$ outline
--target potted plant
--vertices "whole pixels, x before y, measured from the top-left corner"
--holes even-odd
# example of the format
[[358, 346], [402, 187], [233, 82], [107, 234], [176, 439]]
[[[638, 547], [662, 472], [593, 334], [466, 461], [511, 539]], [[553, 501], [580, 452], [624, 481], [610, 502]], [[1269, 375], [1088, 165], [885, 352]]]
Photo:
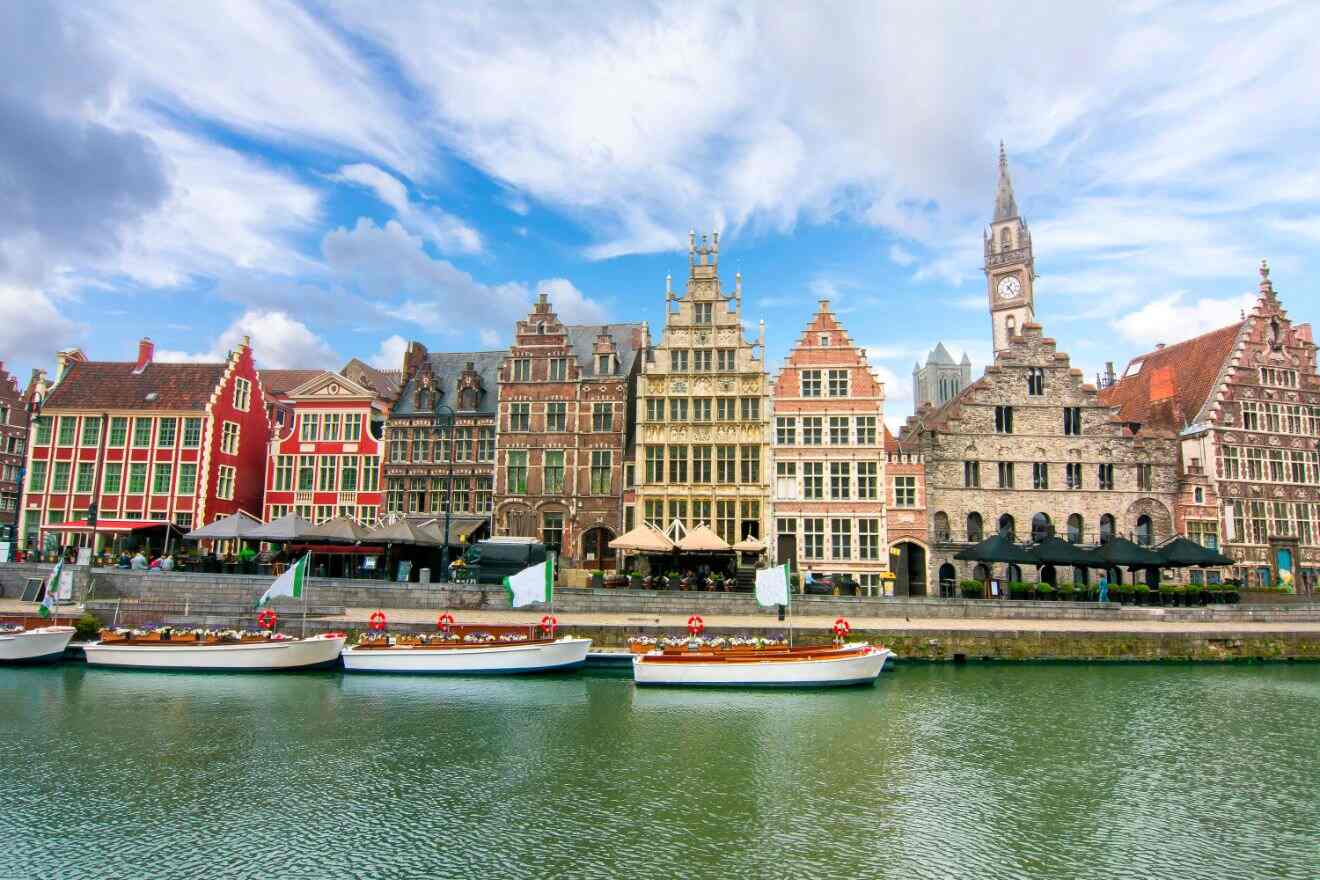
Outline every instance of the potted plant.
[[592, 589], [600, 589], [604, 587], [604, 574], [603, 570], [598, 569], [591, 572], [590, 581], [590, 585]]
[[1046, 582], [1040, 582], [1035, 585], [1038, 598], [1042, 600], [1054, 600], [1056, 597], [1056, 590], [1052, 585]]
[[636, 590], [643, 588], [643, 579], [641, 575], [635, 571], [628, 571], [626, 575], [628, 582], [629, 588]]
[[716, 573], [711, 576], [711, 587], [712, 591], [726, 591], [725, 580], [724, 574]]
[[1027, 583], [1019, 581], [1011, 581], [1008, 586], [1010, 598], [1016, 600], [1025, 600], [1029, 598], [1030, 594], [1030, 587]]
[[1132, 586], [1133, 600], [1133, 604], [1142, 606], [1150, 604], [1150, 588], [1144, 584], [1139, 583]]
[[1059, 601], [1072, 601], [1074, 598], [1075, 588], [1073, 583], [1068, 582], [1057, 585], [1057, 597]]
[[960, 583], [962, 597], [966, 599], [980, 599], [984, 597], [985, 586], [982, 582], [975, 580], [963, 580]]

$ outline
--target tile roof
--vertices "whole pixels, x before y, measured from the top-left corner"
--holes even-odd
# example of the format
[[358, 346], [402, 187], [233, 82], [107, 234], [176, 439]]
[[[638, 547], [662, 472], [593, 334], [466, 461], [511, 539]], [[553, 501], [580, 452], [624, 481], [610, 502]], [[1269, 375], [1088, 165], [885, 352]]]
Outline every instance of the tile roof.
[[325, 370], [291, 369], [262, 369], [258, 371], [264, 391], [268, 394], [278, 396], [284, 396], [299, 386], [322, 374]]
[[624, 324], [564, 325], [568, 341], [585, 379], [596, 378], [594, 363], [594, 347], [597, 334], [604, 333], [612, 336], [618, 357], [617, 376], [628, 376], [631, 372], [633, 363], [639, 352], [639, 345], [642, 323], [622, 323]]
[[1166, 427], [1178, 429], [1195, 420], [1212, 391], [1221, 369], [1229, 358], [1243, 321], [1132, 358], [1119, 381], [1100, 392], [1100, 402], [1110, 406], [1119, 406], [1119, 421], [1142, 423], [1166, 423]]
[[73, 361], [44, 402], [43, 409], [154, 409], [180, 411], [203, 411], [227, 366], [223, 363], [150, 363], [139, 373], [134, 372], [136, 364], [132, 362]]

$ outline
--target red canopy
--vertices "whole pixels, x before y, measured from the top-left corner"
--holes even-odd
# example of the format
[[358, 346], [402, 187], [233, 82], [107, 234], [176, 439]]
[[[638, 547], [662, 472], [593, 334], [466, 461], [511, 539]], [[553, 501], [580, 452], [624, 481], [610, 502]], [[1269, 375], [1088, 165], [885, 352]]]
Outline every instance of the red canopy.
[[[176, 525], [166, 521], [125, 520], [118, 519], [100, 519], [94, 529], [99, 532], [128, 532], [165, 527], [180, 528]], [[91, 532], [94, 528], [85, 520], [81, 520], [45, 525], [40, 528], [49, 531], [84, 531]]]

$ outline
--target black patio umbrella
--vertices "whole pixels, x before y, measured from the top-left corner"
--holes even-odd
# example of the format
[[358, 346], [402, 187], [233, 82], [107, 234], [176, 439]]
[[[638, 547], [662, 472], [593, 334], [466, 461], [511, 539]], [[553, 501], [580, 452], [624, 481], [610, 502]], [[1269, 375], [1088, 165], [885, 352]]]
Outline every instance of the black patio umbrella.
[[1114, 536], [1107, 539], [1095, 552], [1101, 565], [1096, 567], [1114, 568], [1125, 566], [1139, 568], [1157, 568], [1164, 565], [1165, 559], [1160, 553], [1118, 536]]
[[1105, 568], [1110, 565], [1095, 551], [1086, 549], [1052, 535], [1031, 546], [1030, 550], [1037, 555], [1042, 565], [1068, 566], [1087, 568]]
[[994, 563], [998, 562], [1037, 565], [1043, 564], [1041, 558], [1030, 549], [1016, 544], [1000, 535], [996, 534], [967, 549], [954, 554], [954, 558], [963, 561], [968, 561]]
[[1221, 553], [1203, 546], [1184, 537], [1178, 536], [1159, 548], [1158, 552], [1166, 567], [1217, 567], [1235, 565], [1234, 560]]

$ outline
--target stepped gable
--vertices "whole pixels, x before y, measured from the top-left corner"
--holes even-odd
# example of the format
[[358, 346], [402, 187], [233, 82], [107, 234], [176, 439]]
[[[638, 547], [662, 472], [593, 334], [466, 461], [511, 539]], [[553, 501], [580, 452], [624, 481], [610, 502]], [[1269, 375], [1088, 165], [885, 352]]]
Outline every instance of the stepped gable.
[[[434, 416], [434, 402], [429, 396], [419, 404], [417, 392], [419, 386], [440, 390], [439, 402], [447, 404], [456, 410], [494, 416], [497, 410], [497, 390], [500, 366], [507, 353], [504, 349], [497, 351], [428, 353], [414, 374], [409, 377], [392, 412], [392, 416]], [[466, 387], [476, 391], [477, 404], [474, 408], [460, 406], [461, 393]]]
[[143, 408], [149, 401], [152, 409], [179, 411], [204, 410], [226, 370], [226, 363], [149, 363], [140, 367], [137, 362], [110, 362], [73, 360], [43, 403], [45, 409], [89, 410], [93, 409], [118, 410]]
[[400, 369], [383, 370], [370, 365], [357, 358], [353, 358], [338, 372], [342, 375], [365, 388], [372, 390], [380, 400], [392, 401], [398, 396], [403, 384], [403, 375]]
[[[810, 368], [820, 363], [813, 358], [816, 353], [828, 357], [828, 367], [860, 367], [859, 376], [864, 376], [869, 384], [852, 381], [852, 397], [884, 397], [884, 385], [869, 363], [865, 349], [857, 347], [830, 308], [829, 300], [823, 298], [818, 301], [818, 310], [800, 333], [798, 340], [790, 350], [772, 384], [772, 394], [777, 397], [796, 397], [793, 369]], [[828, 336], [828, 344], [820, 345], [820, 336]]]
[[1142, 424], [1168, 420], [1166, 427], [1179, 429], [1199, 414], [1216, 385], [1222, 367], [1228, 361], [1240, 334], [1246, 326], [1245, 320], [1172, 345], [1160, 347], [1131, 359], [1119, 380], [1101, 392], [1101, 402], [1118, 407], [1120, 420]]

